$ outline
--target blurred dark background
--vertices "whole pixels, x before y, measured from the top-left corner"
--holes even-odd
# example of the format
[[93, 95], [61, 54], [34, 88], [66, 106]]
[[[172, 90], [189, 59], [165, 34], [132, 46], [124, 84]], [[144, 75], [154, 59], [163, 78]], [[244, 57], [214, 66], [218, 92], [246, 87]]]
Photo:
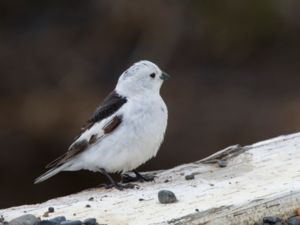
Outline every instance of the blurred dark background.
[[0, 5], [0, 153], [0, 208], [27, 203], [34, 203], [54, 197], [72, 193], [95, 186], [104, 181], [102, 175], [89, 172], [62, 173], [39, 185], [33, 185], [33, 179], [42, 173], [46, 164], [65, 151], [84, 123], [104, 97], [113, 89], [120, 74], [136, 60], [149, 59], [173, 76], [162, 88], [162, 94], [169, 108], [169, 123], [165, 141], [157, 157], [139, 169], [150, 170], [164, 169], [197, 160], [232, 144], [250, 144], [267, 138], [300, 130], [300, 0], [231, 0], [143, 1], [135, 0], [129, 1], [75, 0], [71, 1], [1, 0]]

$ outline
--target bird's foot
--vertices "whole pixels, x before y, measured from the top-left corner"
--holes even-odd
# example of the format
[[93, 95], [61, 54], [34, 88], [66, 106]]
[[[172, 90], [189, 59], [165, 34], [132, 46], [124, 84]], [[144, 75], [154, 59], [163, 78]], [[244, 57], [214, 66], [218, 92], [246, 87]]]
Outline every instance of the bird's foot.
[[127, 183], [129, 184], [115, 183], [114, 184], [112, 183], [110, 184], [101, 184], [100, 187], [103, 187], [107, 189], [116, 188], [116, 189], [121, 191], [122, 190], [127, 189], [131, 189], [138, 188], [139, 186], [135, 184]]
[[139, 182], [149, 182], [154, 181], [155, 176], [150, 174], [141, 175], [141, 174], [137, 172], [133, 172], [137, 175], [136, 176], [132, 176], [128, 174], [126, 174], [126, 173], [122, 175], [122, 183]]

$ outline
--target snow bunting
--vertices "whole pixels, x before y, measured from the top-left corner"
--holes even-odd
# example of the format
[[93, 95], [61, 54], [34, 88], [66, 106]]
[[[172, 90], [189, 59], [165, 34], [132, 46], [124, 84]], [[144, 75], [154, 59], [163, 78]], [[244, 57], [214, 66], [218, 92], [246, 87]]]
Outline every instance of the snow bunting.
[[62, 171], [75, 171], [83, 169], [102, 173], [109, 179], [111, 186], [120, 189], [132, 186], [114, 181], [109, 174], [118, 172], [123, 174], [127, 172], [132, 171], [136, 174], [136, 178], [146, 180], [147, 178], [138, 173], [135, 169], [156, 155], [163, 140], [167, 126], [168, 112], [166, 105], [160, 95], [160, 90], [162, 83], [170, 76], [160, 70], [158, 66], [149, 61], [140, 61], [133, 65], [121, 75], [116, 86], [115, 90], [108, 95], [90, 118], [78, 137], [64, 154], [46, 166], [49, 170], [35, 180], [35, 184], [41, 182], [53, 176]]

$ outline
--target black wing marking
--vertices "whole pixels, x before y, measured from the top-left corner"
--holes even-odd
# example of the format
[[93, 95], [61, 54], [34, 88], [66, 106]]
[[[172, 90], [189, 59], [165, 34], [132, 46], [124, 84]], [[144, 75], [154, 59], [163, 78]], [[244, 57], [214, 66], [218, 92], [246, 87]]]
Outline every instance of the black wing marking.
[[[94, 113], [87, 122], [87, 123], [81, 130], [81, 134], [80, 132], [79, 136], [86, 130], [92, 127], [95, 123], [100, 121], [110, 116], [116, 112], [118, 110], [127, 102], [127, 98], [123, 96], [121, 96], [115, 91], [113, 91], [106, 97], [102, 103], [96, 110]], [[77, 135], [76, 140], [78, 137]]]
[[99, 121], [103, 119], [108, 117], [117, 111], [121, 106], [127, 102], [127, 101], [126, 97], [122, 96], [121, 96], [114, 91], [108, 96], [108, 97], [104, 99], [103, 103], [97, 108], [95, 112], [92, 116], [88, 121], [88, 122], [92, 122], [94, 123]]
[[[102, 103], [96, 110], [89, 120], [88, 120], [86, 125], [82, 128], [80, 134], [74, 139], [76, 139], [85, 131], [89, 129], [96, 123], [112, 115], [124, 105], [127, 101], [126, 97], [121, 96], [114, 91], [106, 97]], [[87, 149], [90, 145], [94, 144], [100, 137], [95, 134], [90, 137], [90, 140], [83, 140], [76, 142], [70, 146], [67, 152], [47, 165], [46, 168], [56, 167], [61, 165], [80, 153]], [[104, 134], [110, 133], [117, 128], [120, 124], [122, 120], [122, 116], [115, 116], [109, 123], [104, 126]]]

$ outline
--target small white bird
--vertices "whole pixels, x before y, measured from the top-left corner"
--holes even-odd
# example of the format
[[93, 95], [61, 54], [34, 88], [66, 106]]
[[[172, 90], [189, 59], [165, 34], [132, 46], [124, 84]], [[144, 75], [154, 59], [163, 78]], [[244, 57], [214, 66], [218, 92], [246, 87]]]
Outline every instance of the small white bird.
[[75, 141], [69, 148], [67, 152], [46, 166], [49, 170], [35, 180], [35, 184], [41, 182], [53, 176], [62, 171], [75, 171], [83, 169], [102, 173], [109, 179], [111, 183], [110, 187], [114, 187], [118, 189], [132, 187], [132, 185], [115, 182], [108, 173], [124, 172], [133, 171], [136, 175], [136, 179], [147, 181], [154, 179], [144, 177], [135, 170], [139, 166], [155, 156], [164, 138], [167, 125], [168, 113], [166, 105], [160, 95], [160, 90], [162, 83], [170, 76], [160, 70], [158, 66], [149, 61], [140, 61], [132, 66], [121, 75], [115, 89], [102, 103], [88, 121], [81, 133]]

